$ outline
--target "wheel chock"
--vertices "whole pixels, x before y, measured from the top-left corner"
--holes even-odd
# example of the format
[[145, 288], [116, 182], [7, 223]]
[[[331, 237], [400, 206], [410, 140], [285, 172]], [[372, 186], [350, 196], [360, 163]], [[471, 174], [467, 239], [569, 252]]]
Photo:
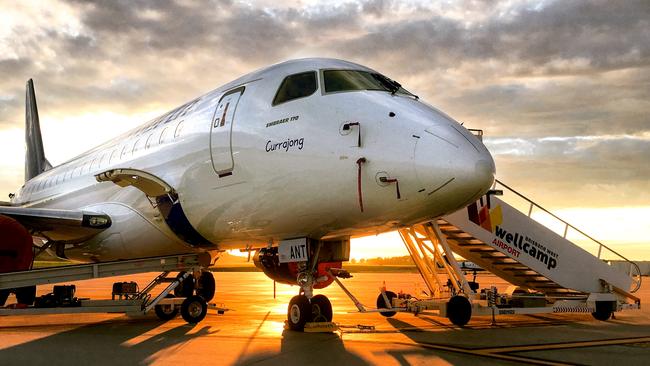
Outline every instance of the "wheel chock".
[[333, 322], [307, 322], [304, 328], [304, 332], [311, 333], [325, 333], [334, 332], [340, 330], [337, 324]]

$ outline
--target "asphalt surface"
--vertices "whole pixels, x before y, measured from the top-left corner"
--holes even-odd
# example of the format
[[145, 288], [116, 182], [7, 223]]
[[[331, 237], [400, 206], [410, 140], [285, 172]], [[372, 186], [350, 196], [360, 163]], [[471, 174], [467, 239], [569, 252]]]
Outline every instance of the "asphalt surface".
[[[616, 318], [605, 322], [597, 321], [589, 314], [563, 314], [497, 317], [497, 325], [491, 325], [491, 317], [474, 317], [465, 328], [454, 327], [447, 319], [434, 316], [402, 313], [387, 319], [375, 313], [355, 313], [356, 307], [335, 284], [320, 292], [328, 296], [334, 305], [334, 319], [342, 328], [336, 333], [301, 333], [284, 330], [288, 300], [298, 292], [297, 287], [277, 285], [277, 298], [273, 298], [273, 282], [260, 273], [237, 273], [215, 272], [217, 283], [217, 295], [214, 301], [221, 303], [230, 310], [221, 316], [211, 311], [203, 322], [190, 326], [179, 317], [163, 323], [153, 314], [142, 317], [129, 318], [121, 314], [77, 314], [0, 317], [0, 365], [135, 365], [139, 364], [296, 365], [406, 365], [547, 364], [637, 364], [650, 364], [650, 311], [646, 309], [617, 313]], [[418, 294], [423, 287], [419, 275], [406, 273], [361, 273], [343, 282], [366, 305], [373, 306], [384, 279], [389, 290]], [[77, 297], [110, 298], [111, 283], [120, 280], [135, 280], [143, 287], [155, 274], [77, 282]], [[487, 275], [477, 278], [483, 288], [494, 284], [502, 290], [507, 285], [497, 277]], [[637, 294], [645, 305], [650, 299], [650, 284], [645, 283]], [[51, 288], [43, 285], [38, 294], [49, 292]], [[358, 325], [375, 327], [371, 331]]]

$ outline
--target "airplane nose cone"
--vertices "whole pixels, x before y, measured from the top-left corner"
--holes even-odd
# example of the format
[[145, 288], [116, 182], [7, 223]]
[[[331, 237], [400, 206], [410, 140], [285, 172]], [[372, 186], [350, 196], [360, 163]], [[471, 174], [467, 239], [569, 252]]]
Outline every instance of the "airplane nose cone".
[[450, 207], [455, 204], [457, 209], [477, 199], [488, 191], [495, 180], [495, 165], [492, 156], [482, 143], [472, 134], [461, 127], [447, 126], [428, 127], [417, 142], [414, 157], [416, 174], [420, 184], [428, 196], [444, 201], [446, 206]]

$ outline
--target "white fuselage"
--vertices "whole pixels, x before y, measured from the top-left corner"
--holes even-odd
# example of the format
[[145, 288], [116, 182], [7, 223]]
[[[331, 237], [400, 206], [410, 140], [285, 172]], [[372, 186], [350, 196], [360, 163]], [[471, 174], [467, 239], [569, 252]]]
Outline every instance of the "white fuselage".
[[[109, 214], [112, 226], [87, 242], [67, 245], [66, 256], [81, 260], [108, 260], [180, 253], [196, 250], [217, 250], [266, 246], [286, 238], [306, 236], [317, 238], [370, 234], [424, 221], [458, 210], [485, 193], [494, 180], [494, 162], [484, 145], [465, 128], [441, 112], [409, 95], [372, 90], [326, 93], [323, 84], [323, 69], [371, 70], [349, 62], [325, 59], [306, 59], [283, 63], [246, 75], [132, 131], [27, 181], [13, 202], [32, 207], [79, 209]], [[93, 175], [115, 168], [131, 168], [151, 173], [174, 187], [189, 223], [213, 245], [193, 247], [179, 239], [141, 191], [133, 187], [120, 187], [110, 182], [98, 182]], [[272, 102], [285, 76], [313, 70], [318, 74], [318, 89], [313, 94], [274, 106]], [[400, 199], [395, 182], [379, 181], [381, 176], [399, 181]], [[361, 212], [358, 185], [360, 170], [362, 206]], [[360, 169], [357, 160], [366, 158]], [[230, 92], [242, 86], [244, 91]]]

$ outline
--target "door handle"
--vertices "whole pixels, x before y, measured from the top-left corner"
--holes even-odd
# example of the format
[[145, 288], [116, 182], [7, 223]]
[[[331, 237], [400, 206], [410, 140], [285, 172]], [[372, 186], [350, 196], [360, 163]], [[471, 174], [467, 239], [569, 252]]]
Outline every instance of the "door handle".
[[356, 126], [358, 127], [358, 136], [357, 147], [361, 147], [361, 126], [360, 122], [350, 122], [343, 124], [342, 129], [344, 131], [350, 131], [351, 129], [351, 127]]
[[400, 192], [398, 179], [394, 178], [388, 178], [384, 176], [383, 176], [379, 178], [380, 182], [385, 183], [395, 183], [396, 187], [396, 193], [398, 201], [400, 198], [401, 200], [401, 194]]

